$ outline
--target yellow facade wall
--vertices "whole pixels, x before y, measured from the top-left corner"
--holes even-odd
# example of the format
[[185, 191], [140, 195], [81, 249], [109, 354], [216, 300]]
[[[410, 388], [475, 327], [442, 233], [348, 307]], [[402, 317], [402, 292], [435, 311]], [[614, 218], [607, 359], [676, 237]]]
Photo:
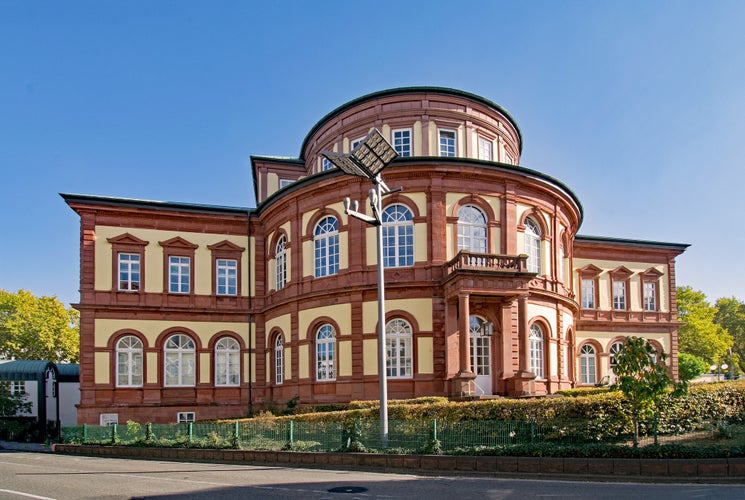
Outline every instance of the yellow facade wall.
[[152, 352], [146, 353], [147, 364], [147, 371], [145, 379], [147, 383], [153, 384], [158, 382], [158, 353]]
[[298, 345], [299, 378], [309, 378], [309, 346], [307, 345]]
[[434, 354], [433, 345], [433, 338], [429, 337], [419, 337], [417, 340], [417, 373], [422, 374], [430, 374], [434, 373], [433, 364], [433, 358]]
[[277, 328], [283, 332], [285, 343], [289, 342], [289, 337], [291, 333], [291, 314], [286, 314], [284, 315], [269, 319], [265, 322], [266, 344], [262, 347], [267, 348], [273, 348], [273, 345], [270, 345], [271, 340], [269, 337], [273, 329]]
[[[284, 347], [284, 380], [291, 380], [292, 376], [292, 348], [288, 347]], [[267, 367], [272, 365], [268, 364]]]
[[363, 375], [377, 375], [378, 371], [377, 368], [378, 360], [377, 339], [363, 339]]
[[[405, 311], [414, 316], [418, 324], [419, 331], [432, 331], [432, 300], [427, 298], [422, 298], [418, 299], [409, 299], [385, 300], [386, 310], [387, 317], [393, 312], [397, 310]], [[363, 333], [373, 333], [377, 331], [378, 314], [377, 305], [377, 301], [370, 301], [362, 303]]]
[[319, 308], [308, 309], [299, 311], [298, 316], [298, 336], [299, 340], [304, 340], [313, 336], [314, 332], [308, 332], [311, 323], [320, 317], [324, 316], [332, 318], [336, 321], [340, 330], [336, 332], [337, 337], [341, 335], [347, 335], [351, 333], [351, 304], [340, 304]]
[[412, 136], [413, 134], [413, 156], [422, 156], [423, 146], [422, 123], [421, 121], [416, 121], [413, 125]]
[[158, 336], [167, 329], [178, 326], [193, 331], [199, 338], [202, 347], [207, 346], [211, 338], [221, 331], [230, 331], [235, 333], [245, 340], [248, 336], [248, 323], [230, 322], [203, 322], [183, 321], [176, 323], [172, 321], [125, 319], [99, 319], [95, 319], [95, 336], [94, 341], [95, 347], [106, 347], [112, 334], [123, 329], [134, 330], [144, 335], [147, 341], [147, 347], [153, 347]]
[[529, 321], [533, 322], [538, 316], [548, 322], [551, 332], [543, 332], [549, 335], [553, 338], [557, 338], [558, 336], [556, 316], [556, 309], [551, 307], [528, 303], [528, 313]]
[[641, 273], [653, 268], [663, 274], [657, 282], [659, 289], [658, 294], [660, 302], [658, 311], [669, 312], [669, 283], [667, 277], [667, 265], [641, 262], [589, 259], [575, 258], [573, 278], [576, 290], [581, 291], [581, 281], [578, 270], [590, 264], [604, 270], [598, 277], [599, 295], [598, 310], [612, 310], [611, 279], [609, 272], [621, 266], [625, 267], [634, 273], [630, 278], [629, 294], [629, 310], [636, 311], [642, 310], [641, 295]]
[[203, 352], [199, 354], [200, 369], [199, 371], [200, 375], [199, 380], [200, 383], [210, 383], [212, 374], [212, 369], [211, 356], [209, 352]]
[[279, 177], [276, 173], [268, 172], [266, 177], [267, 183], [267, 191], [264, 197], [265, 198], [269, 196], [279, 190]]
[[339, 357], [338, 358], [338, 372], [337, 376], [352, 376], [352, 342], [348, 340], [338, 342]]
[[[159, 230], [121, 227], [97, 226], [95, 246], [95, 290], [110, 290], [114, 287], [112, 246], [107, 239], [128, 233], [149, 243], [145, 248], [144, 277], [145, 291], [149, 293], [162, 293], [164, 280], [164, 254], [159, 242], [179, 236], [198, 246], [195, 252], [195, 260], [192, 264], [194, 273], [195, 293], [209, 296], [212, 292], [212, 257], [208, 246], [226, 240], [246, 249], [241, 256], [242, 269], [246, 269], [249, 264], [249, 248], [247, 236], [228, 236], [221, 234], [165, 231]], [[241, 273], [241, 289], [243, 297], [247, 295], [248, 285], [246, 273]]]
[[94, 374], [95, 384], [110, 384], [110, 373], [111, 365], [110, 354], [107, 352], [95, 352], [94, 359], [95, 367]]
[[265, 383], [270, 384], [272, 380], [273, 371], [269, 368], [272, 366], [271, 360], [271, 356], [273, 353], [273, 351], [267, 351], [265, 354], [265, 361], [264, 359], [266, 369], [265, 372]]

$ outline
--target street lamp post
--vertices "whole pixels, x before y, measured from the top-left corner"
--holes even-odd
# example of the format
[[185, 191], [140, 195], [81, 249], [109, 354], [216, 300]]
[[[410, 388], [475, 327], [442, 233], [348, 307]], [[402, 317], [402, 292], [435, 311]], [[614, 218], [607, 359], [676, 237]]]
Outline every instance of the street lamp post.
[[377, 248], [378, 324], [378, 363], [380, 410], [379, 422], [382, 447], [387, 449], [388, 441], [387, 367], [386, 362], [384, 266], [382, 208], [382, 196], [394, 192], [383, 181], [380, 173], [398, 154], [376, 128], [348, 154], [343, 154], [322, 150], [323, 155], [334, 165], [347, 174], [365, 178], [373, 182], [374, 188], [369, 191], [369, 199], [373, 217], [358, 211], [358, 202], [346, 197], [344, 201], [345, 214], [376, 226]]

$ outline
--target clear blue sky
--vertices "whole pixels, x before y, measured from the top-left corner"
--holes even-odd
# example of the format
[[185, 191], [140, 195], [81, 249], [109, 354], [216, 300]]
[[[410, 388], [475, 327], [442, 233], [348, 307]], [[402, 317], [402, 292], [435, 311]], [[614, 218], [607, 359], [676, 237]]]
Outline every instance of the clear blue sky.
[[411, 1], [78, 1], [0, 0], [0, 204], [3, 226], [0, 238], [0, 288], [57, 296], [65, 303], [78, 302], [79, 219], [57, 194], [61, 192], [236, 206], [253, 206], [249, 155], [297, 155], [307, 131], [330, 110], [365, 93], [401, 86], [424, 85], [452, 87], [479, 94], [505, 107], [519, 123], [525, 140], [521, 165], [548, 173], [566, 183], [581, 198], [586, 214], [581, 234], [690, 243], [691, 247], [678, 261], [678, 283], [703, 290], [711, 300], [727, 295], [745, 299], [745, 196], [745, 1]]

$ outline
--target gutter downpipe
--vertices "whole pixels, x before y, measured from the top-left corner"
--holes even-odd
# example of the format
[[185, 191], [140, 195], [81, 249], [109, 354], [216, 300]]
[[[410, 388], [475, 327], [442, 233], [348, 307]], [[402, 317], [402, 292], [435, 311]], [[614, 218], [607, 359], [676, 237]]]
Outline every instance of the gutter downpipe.
[[253, 367], [252, 362], [252, 324], [253, 320], [252, 309], [252, 295], [251, 291], [252, 281], [251, 238], [251, 230], [250, 226], [251, 222], [251, 212], [249, 208], [247, 211], [247, 236], [248, 240], [247, 244], [248, 256], [247, 254], [248, 268], [248, 287], [247, 291], [248, 297], [248, 357], [248, 416], [253, 417], [252, 376]]

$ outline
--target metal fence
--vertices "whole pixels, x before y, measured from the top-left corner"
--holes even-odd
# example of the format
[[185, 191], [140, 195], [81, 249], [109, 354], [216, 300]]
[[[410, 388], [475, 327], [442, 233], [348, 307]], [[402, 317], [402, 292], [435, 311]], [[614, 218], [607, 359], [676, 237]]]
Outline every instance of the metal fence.
[[[255, 420], [229, 423], [141, 424], [103, 426], [86, 425], [62, 428], [62, 442], [92, 444], [123, 444], [149, 446], [172, 446], [219, 448], [234, 448], [262, 450], [343, 451], [369, 450], [408, 453], [454, 453], [499, 447], [538, 444], [575, 445], [593, 443], [631, 444], [631, 436], [625, 432], [610, 436], [600, 428], [596, 420], [567, 420], [544, 423], [533, 421], [450, 421], [434, 419], [426, 421], [389, 421], [388, 448], [382, 446], [378, 420], [357, 420], [352, 423]], [[652, 444], [657, 437], [650, 434], [641, 438], [640, 445]], [[715, 433], [713, 426], [702, 426], [698, 433]]]

